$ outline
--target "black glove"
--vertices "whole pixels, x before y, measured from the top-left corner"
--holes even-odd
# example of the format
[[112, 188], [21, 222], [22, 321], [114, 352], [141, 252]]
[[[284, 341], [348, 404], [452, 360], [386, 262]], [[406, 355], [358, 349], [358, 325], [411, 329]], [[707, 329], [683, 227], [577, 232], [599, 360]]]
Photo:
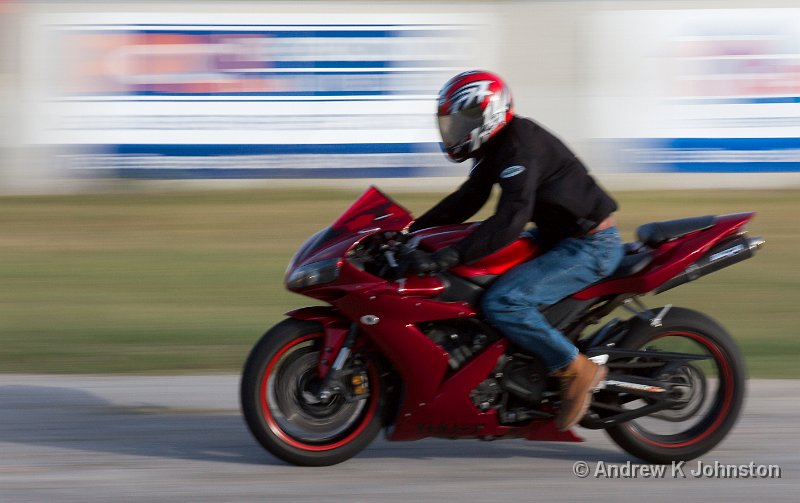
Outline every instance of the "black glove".
[[432, 254], [418, 249], [414, 250], [402, 258], [402, 264], [404, 273], [411, 274], [421, 274], [442, 272], [458, 264], [459, 262], [459, 253], [454, 247], [445, 247]]

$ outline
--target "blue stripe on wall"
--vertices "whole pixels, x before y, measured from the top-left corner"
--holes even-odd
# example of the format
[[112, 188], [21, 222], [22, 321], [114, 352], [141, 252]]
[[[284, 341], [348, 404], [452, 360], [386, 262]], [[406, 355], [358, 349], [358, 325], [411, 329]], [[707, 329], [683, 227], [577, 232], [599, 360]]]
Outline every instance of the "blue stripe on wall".
[[[165, 180], [192, 179], [304, 179], [327, 178], [339, 179], [352, 178], [398, 178], [422, 176], [431, 174], [428, 169], [417, 167], [378, 168], [351, 168], [345, 167], [325, 168], [289, 169], [274, 168], [256, 169], [240, 169], [232, 166], [231, 168], [185, 169], [152, 169], [128, 168], [115, 170], [117, 177], [132, 179], [161, 179]], [[447, 170], [435, 175], [441, 176], [460, 176], [462, 172], [454, 173]]]
[[775, 162], [762, 163], [758, 162], [750, 163], [678, 163], [669, 165], [664, 171], [683, 173], [783, 173], [800, 172], [800, 162], [779, 163]]
[[189, 144], [133, 144], [111, 145], [81, 145], [77, 146], [80, 150], [99, 151], [110, 154], [131, 155], [192, 156], [280, 155], [307, 154], [410, 154], [437, 152], [442, 152], [438, 143], [427, 142], [425, 143], [373, 143], [339, 144], [216, 144], [193, 145]]
[[653, 141], [664, 144], [661, 148], [682, 149], [725, 150], [746, 150], [751, 151], [797, 149], [800, 148], [800, 138], [676, 138], [672, 139], [659, 139]]
[[[468, 167], [464, 164], [447, 163], [437, 143], [378, 143], [364, 144], [216, 145], [192, 145], [176, 144], [164, 145], [142, 144], [114, 145], [76, 145], [77, 163], [82, 155], [97, 154], [110, 157], [103, 166], [84, 167], [80, 164], [72, 164], [73, 172], [82, 176], [113, 176], [123, 178], [148, 179], [269, 179], [292, 178], [306, 179], [323, 178], [372, 178], [438, 176], [464, 176]], [[337, 154], [404, 154], [405, 161], [399, 166], [362, 165], [348, 166], [348, 157], [329, 160], [326, 156]], [[237, 157], [246, 156], [276, 156], [280, 159], [304, 154], [313, 156], [307, 164], [290, 168], [280, 167], [280, 163], [270, 162], [279, 167], [254, 167], [243, 168]], [[158, 160], [150, 167], [127, 165], [136, 156], [163, 158], [163, 165]], [[193, 163], [192, 157], [220, 158], [212, 166], [202, 167], [202, 163]], [[435, 153], [442, 158], [432, 166], [430, 157], [423, 160], [417, 155]], [[252, 159], [247, 164], [253, 166]]]
[[[228, 96], [257, 97], [264, 96], [287, 97], [353, 97], [376, 96], [389, 96], [431, 94], [436, 91], [429, 89], [427, 91], [377, 90], [333, 91], [321, 90], [277, 92], [249, 92], [217, 93], [213, 94], [169, 91], [135, 91], [120, 93], [98, 93], [94, 94], [86, 93], [75, 94], [65, 93], [61, 96], [65, 98], [108, 97], [121, 96], [119, 97], [136, 96], [193, 96], [224, 97]], [[324, 72], [324, 75], [349, 75], [352, 73], [342, 72]], [[323, 74], [323, 72], [309, 72], [301, 75], [312, 75]], [[358, 72], [351, 75], [364, 75], [368, 72]], [[181, 100], [173, 100], [177, 102]]]
[[[775, 173], [800, 172], [800, 138], [656, 138], [654, 139], [631, 139], [614, 141], [621, 163], [631, 165], [638, 170], [665, 172], [706, 173]], [[785, 152], [785, 157], [781, 158], [782, 152]]]
[[[73, 26], [90, 27], [76, 32], [82, 34], [111, 34], [116, 33], [152, 35], [174, 34], [196, 36], [257, 35], [273, 38], [318, 38], [322, 39], [353, 38], [365, 39], [370, 38], [403, 38], [416, 37], [428, 38], [458, 34], [457, 30], [443, 30], [440, 26], [452, 26], [461, 28], [463, 33], [469, 28], [462, 25], [393, 25], [385, 26], [387, 29], [365, 25], [351, 25], [354, 30], [342, 30], [330, 29], [341, 25], [319, 25], [320, 29], [298, 29], [298, 27], [307, 28], [308, 24], [296, 27], [291, 25], [273, 27], [272, 25], [267, 29], [234, 29], [245, 25], [240, 24], [232, 25], [186, 25], [185, 29], [172, 27], [180, 25], [122, 25], [136, 27], [136, 29], [113, 29], [91, 28], [95, 27], [118, 26], [110, 24], [90, 25], [78, 25], [57, 25], [61, 26]], [[220, 28], [231, 27], [231, 29], [201, 29], [205, 26]], [[264, 25], [252, 25], [256, 28]], [[357, 29], [362, 27], [366, 29]]]
[[689, 105], [729, 104], [775, 104], [800, 103], [800, 96], [774, 96], [772, 97], [759, 97], [715, 98], [694, 98], [671, 100], [669, 103]]

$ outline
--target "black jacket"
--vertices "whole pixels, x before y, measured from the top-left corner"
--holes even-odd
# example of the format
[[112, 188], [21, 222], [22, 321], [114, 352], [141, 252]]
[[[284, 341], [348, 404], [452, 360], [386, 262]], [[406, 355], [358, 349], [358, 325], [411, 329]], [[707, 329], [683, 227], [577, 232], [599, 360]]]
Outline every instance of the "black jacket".
[[493, 185], [499, 183], [502, 193], [494, 215], [482, 222], [474, 232], [454, 245], [463, 263], [473, 262], [506, 246], [518, 238], [528, 222], [534, 222], [538, 229], [538, 240], [541, 246], [548, 248], [565, 238], [584, 234], [596, 226], [617, 209], [617, 204], [595, 181], [581, 162], [559, 139], [529, 119], [516, 116], [494, 137], [481, 148], [468, 179], [458, 190], [448, 196], [415, 221], [409, 230], [413, 231], [434, 226], [461, 223], [473, 216], [489, 199]]

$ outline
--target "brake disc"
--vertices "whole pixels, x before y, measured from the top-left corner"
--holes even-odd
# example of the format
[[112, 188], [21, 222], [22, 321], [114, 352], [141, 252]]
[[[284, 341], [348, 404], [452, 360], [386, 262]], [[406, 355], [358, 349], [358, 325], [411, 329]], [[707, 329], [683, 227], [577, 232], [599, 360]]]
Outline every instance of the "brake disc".
[[666, 380], [672, 383], [671, 393], [678, 394], [675, 398], [678, 402], [675, 406], [652, 414], [651, 417], [673, 422], [681, 422], [695, 415], [703, 405], [708, 386], [705, 374], [701, 369], [690, 364], [686, 364], [678, 369], [673, 376]]

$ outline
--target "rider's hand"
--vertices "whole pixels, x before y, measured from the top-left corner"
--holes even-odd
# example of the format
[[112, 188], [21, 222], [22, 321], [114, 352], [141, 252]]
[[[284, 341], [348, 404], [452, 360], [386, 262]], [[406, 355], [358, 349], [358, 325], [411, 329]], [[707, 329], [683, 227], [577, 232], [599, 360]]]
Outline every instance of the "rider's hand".
[[432, 255], [432, 259], [436, 262], [438, 272], [445, 271], [457, 265], [460, 261], [460, 253], [453, 247], [449, 246], [439, 250]]
[[412, 274], [421, 274], [442, 272], [458, 264], [459, 260], [459, 253], [454, 247], [446, 247], [432, 254], [418, 249], [414, 250], [403, 258], [405, 268], [405, 272]]

